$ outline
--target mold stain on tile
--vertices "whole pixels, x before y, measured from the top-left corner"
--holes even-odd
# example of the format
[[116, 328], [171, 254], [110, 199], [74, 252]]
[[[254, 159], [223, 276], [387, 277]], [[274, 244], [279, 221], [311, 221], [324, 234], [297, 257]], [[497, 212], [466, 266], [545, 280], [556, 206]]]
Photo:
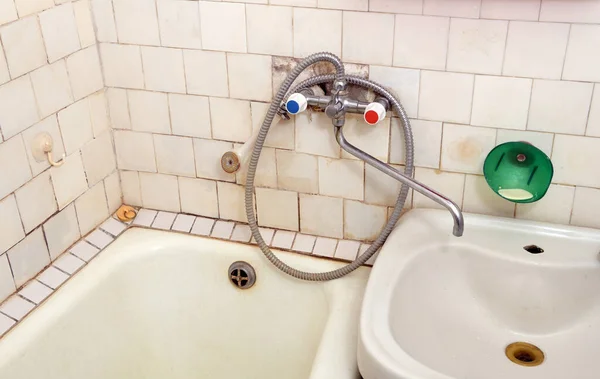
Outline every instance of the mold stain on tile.
[[468, 137], [460, 141], [458, 141], [452, 145], [450, 151], [452, 158], [458, 161], [466, 163], [470, 163], [477, 159], [482, 153], [482, 148], [480, 143], [477, 139]]

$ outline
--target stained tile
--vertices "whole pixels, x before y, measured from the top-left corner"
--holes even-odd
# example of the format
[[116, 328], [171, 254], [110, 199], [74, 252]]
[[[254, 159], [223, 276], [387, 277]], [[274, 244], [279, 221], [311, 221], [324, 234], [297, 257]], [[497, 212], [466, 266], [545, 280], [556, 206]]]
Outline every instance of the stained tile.
[[[70, 249], [70, 252], [79, 258], [87, 262], [88, 262], [100, 252], [98, 248], [89, 244], [88, 242], [84, 241], [80, 241]], [[102, 233], [101, 231], [96, 233]]]
[[6, 315], [18, 321], [27, 315], [36, 305], [22, 298], [17, 295], [14, 295], [6, 301], [0, 306], [0, 311]]
[[170, 230], [172, 226], [177, 215], [176, 213], [159, 211], [152, 225], [153, 228], [165, 230]]
[[223, 239], [229, 239], [232, 233], [235, 223], [233, 222], [217, 220], [215, 224], [211, 233], [211, 237], [213, 237]]
[[187, 233], [189, 233], [192, 228], [196, 218], [195, 216], [182, 214], [178, 214], [171, 228], [171, 230], [179, 231]]
[[20, 292], [19, 290], [19, 295], [36, 304], [40, 304], [44, 300], [53, 292], [53, 290], [36, 280], [29, 282]]
[[216, 220], [202, 217], [197, 217], [191, 230], [191, 233], [194, 234], [199, 235], [206, 236], [210, 235]]
[[[100, 249], [103, 249], [111, 243], [114, 239], [114, 237], [108, 234], [101, 230], [97, 229], [88, 235], [86, 238], [87, 241]], [[72, 251], [74, 255], [78, 255], [76, 254]]]
[[271, 243], [271, 246], [275, 248], [291, 249], [294, 240], [297, 233], [293, 232], [280, 230], [276, 230], [275, 234]]
[[57, 288], [67, 280], [70, 276], [65, 273], [50, 265], [45, 271], [38, 275], [37, 280], [44, 284], [53, 289]]
[[85, 263], [84, 261], [69, 253], [65, 253], [60, 258], [55, 261], [53, 265], [62, 271], [66, 273], [71, 275], [78, 271]]

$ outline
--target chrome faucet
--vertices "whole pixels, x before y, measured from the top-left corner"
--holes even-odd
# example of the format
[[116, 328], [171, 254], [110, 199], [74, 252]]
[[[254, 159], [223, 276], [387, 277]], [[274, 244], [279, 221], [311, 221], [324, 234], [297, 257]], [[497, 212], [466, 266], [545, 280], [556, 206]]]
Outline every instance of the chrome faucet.
[[373, 103], [360, 102], [349, 97], [346, 90], [347, 84], [345, 79], [334, 79], [331, 96], [315, 96], [312, 90], [308, 89], [300, 90], [302, 104], [295, 103], [299, 106], [296, 112], [290, 112], [289, 100], [283, 104], [279, 113], [283, 116], [289, 118], [285, 113], [289, 112], [295, 114], [305, 109], [309, 105], [323, 111], [330, 118], [335, 129], [335, 134], [338, 144], [347, 152], [382, 172], [404, 184], [446, 208], [451, 213], [454, 222], [453, 235], [458, 237], [462, 236], [464, 229], [464, 220], [462, 212], [456, 203], [427, 186], [404, 174], [398, 170], [356, 147], [347, 141], [343, 133], [346, 113], [361, 113], [365, 114], [372, 104], [377, 103], [381, 105], [380, 109], [384, 108], [383, 117], [376, 117], [375, 124], [385, 117], [385, 113], [390, 109], [389, 101], [383, 97], [377, 97]]

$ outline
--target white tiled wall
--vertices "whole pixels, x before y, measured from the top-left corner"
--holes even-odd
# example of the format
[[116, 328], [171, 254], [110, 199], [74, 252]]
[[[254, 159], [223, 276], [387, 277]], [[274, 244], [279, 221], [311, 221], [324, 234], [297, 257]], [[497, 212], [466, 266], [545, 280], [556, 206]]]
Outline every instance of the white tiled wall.
[[[93, 0], [105, 79], [125, 202], [146, 207], [235, 220], [245, 220], [243, 197], [244, 172], [232, 176], [220, 170], [220, 155], [245, 141], [261, 123], [271, 98], [296, 59], [324, 49], [339, 55], [348, 65], [348, 70], [378, 81], [397, 93], [411, 118], [415, 143], [416, 178], [453, 198], [465, 211], [578, 225], [600, 227], [593, 204], [600, 203], [600, 176], [595, 164], [600, 158], [600, 45], [600, 0], [254, 0], [250, 1], [156, 0]], [[330, 121], [322, 114], [304, 114], [272, 127], [259, 164], [256, 197], [259, 223], [266, 226], [294, 230], [325, 236], [372, 240], [385, 221], [398, 191], [398, 184], [342, 151], [335, 142]], [[517, 140], [529, 141], [550, 155], [555, 165], [554, 181], [547, 196], [537, 204], [515, 205], [492, 194], [481, 174], [484, 157], [496, 144]], [[370, 128], [353, 116], [348, 118], [345, 131], [350, 141], [379, 158], [404, 168], [404, 139], [398, 118]], [[437, 207], [429, 199], [411, 192], [406, 207]], [[306, 74], [321, 73], [322, 66]]]
[[[415, 141], [416, 178], [454, 199], [465, 211], [599, 228], [600, 180], [596, 164], [600, 159], [600, 0], [255, 0], [249, 1], [161, 0], [0, 0], [0, 300], [33, 272], [48, 264], [123, 202], [150, 208], [244, 222], [244, 173], [226, 174], [220, 168], [221, 154], [242, 144], [261, 123], [269, 102], [296, 60], [323, 49], [338, 54], [347, 64], [347, 72], [377, 80], [397, 93], [411, 119]], [[259, 163], [256, 197], [259, 224], [324, 236], [297, 244], [314, 245], [315, 254], [355, 256], [359, 245], [331, 246], [329, 237], [372, 240], [387, 218], [396, 198], [398, 184], [342, 151], [335, 141], [330, 121], [322, 114], [303, 114], [272, 127]], [[492, 194], [481, 175], [483, 158], [496, 144], [516, 140], [530, 141], [551, 156], [555, 167], [554, 181], [546, 197], [537, 203], [514, 205]], [[405, 162], [401, 124], [395, 117], [371, 128], [352, 115], [345, 128], [349, 141], [402, 170]], [[66, 163], [58, 169], [32, 159], [30, 140], [42, 130], [54, 136], [56, 156], [67, 154]], [[405, 208], [438, 206], [421, 195], [410, 193]], [[29, 253], [43, 234], [46, 248]], [[223, 234], [235, 234], [231, 223], [222, 223]], [[275, 243], [288, 244], [285, 233], [277, 232]], [[302, 75], [307, 77], [328, 69], [321, 65]]]
[[[104, 82], [89, 0], [67, 1], [39, 0], [0, 0], [0, 289], [0, 302], [35, 276], [82, 236], [94, 228], [121, 204], [121, 193], [105, 96]], [[48, 132], [54, 140], [54, 159], [59, 160], [64, 152], [66, 156], [64, 166], [51, 168], [47, 161], [37, 162], [32, 154], [32, 140], [41, 132]]]

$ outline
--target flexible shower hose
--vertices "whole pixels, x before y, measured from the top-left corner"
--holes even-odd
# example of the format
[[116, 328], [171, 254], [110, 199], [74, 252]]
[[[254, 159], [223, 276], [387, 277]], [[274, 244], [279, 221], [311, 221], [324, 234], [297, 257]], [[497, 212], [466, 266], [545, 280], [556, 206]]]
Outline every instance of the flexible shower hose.
[[321, 75], [309, 78], [293, 88], [294, 93], [300, 89], [343, 78], [350, 84], [361, 86], [371, 90], [389, 101], [393, 109], [400, 118], [402, 122], [405, 144], [405, 175], [412, 177], [414, 166], [414, 150], [412, 133], [410, 123], [405, 111], [400, 103], [392, 93], [379, 84], [363, 78], [349, 75], [345, 75], [343, 63], [337, 56], [326, 52], [321, 52], [309, 56], [300, 62], [288, 75], [276, 94], [268, 110], [260, 130], [251, 155], [248, 168], [245, 190], [245, 207], [250, 229], [259, 247], [270, 262], [280, 270], [287, 274], [299, 279], [310, 281], [326, 281], [340, 278], [352, 272], [364, 264], [383, 244], [393, 229], [400, 216], [408, 194], [408, 186], [403, 184], [399, 193], [394, 210], [380, 234], [367, 250], [351, 263], [338, 269], [326, 272], [318, 273], [307, 272], [295, 269], [282, 262], [270, 249], [265, 242], [260, 233], [255, 213], [253, 200], [255, 174], [263, 145], [274, 118], [284, 98], [288, 93], [292, 84], [300, 74], [308, 67], [320, 61], [327, 61], [334, 65], [336, 71], [336, 75]]

